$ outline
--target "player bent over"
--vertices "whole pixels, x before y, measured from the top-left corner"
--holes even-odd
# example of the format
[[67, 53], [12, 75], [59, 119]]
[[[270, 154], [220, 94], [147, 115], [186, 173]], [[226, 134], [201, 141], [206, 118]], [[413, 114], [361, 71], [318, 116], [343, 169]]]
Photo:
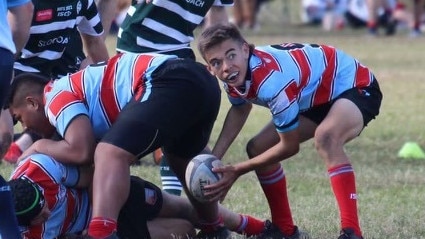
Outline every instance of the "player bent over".
[[253, 104], [269, 108], [273, 118], [259, 133], [248, 142], [247, 149], [249, 160], [224, 167], [217, 171], [224, 173], [223, 177], [218, 183], [208, 186], [215, 199], [224, 199], [226, 194], [238, 177], [248, 172], [255, 170], [269, 205], [273, 222], [265, 236], [275, 233], [288, 237], [298, 231], [294, 225], [287, 195], [285, 175], [280, 162], [296, 154], [302, 142], [314, 137], [316, 150], [323, 160], [328, 170], [329, 179], [340, 211], [341, 225], [341, 234], [338, 239], [356, 239], [363, 238], [358, 219], [357, 198], [354, 170], [344, 150], [344, 145], [358, 136], [366, 125], [378, 115], [382, 97], [377, 81], [368, 68], [361, 64], [354, 58], [335, 48], [328, 45], [288, 43], [256, 47], [249, 45], [234, 25], [217, 25], [206, 29], [198, 38], [198, 49], [208, 65], [209, 70], [223, 82], [232, 106], [229, 111], [212, 153], [221, 158], [240, 131], [246, 120]]
[[[170, 165], [181, 181], [185, 182], [184, 173], [189, 160], [202, 151], [206, 146], [220, 106], [220, 89], [216, 80], [207, 70], [205, 66], [192, 60], [179, 59], [174, 56], [124, 53], [118, 54], [105, 63], [90, 66], [81, 71], [51, 82], [46, 85], [43, 80], [33, 75], [19, 75], [13, 82], [9, 104], [12, 115], [30, 129], [45, 137], [35, 143], [22, 154], [22, 158], [36, 152], [46, 154], [64, 163], [91, 164], [94, 156], [95, 169], [93, 183], [93, 217], [90, 223], [88, 233], [93, 238], [115, 238], [118, 214], [128, 196], [130, 187], [130, 172], [129, 165], [158, 148], [162, 147]], [[230, 233], [223, 225], [223, 220], [218, 213], [218, 202], [199, 203], [187, 192], [189, 198], [199, 214], [202, 221], [200, 226], [203, 235], [227, 237]], [[63, 139], [59, 141], [47, 140], [56, 130]]]

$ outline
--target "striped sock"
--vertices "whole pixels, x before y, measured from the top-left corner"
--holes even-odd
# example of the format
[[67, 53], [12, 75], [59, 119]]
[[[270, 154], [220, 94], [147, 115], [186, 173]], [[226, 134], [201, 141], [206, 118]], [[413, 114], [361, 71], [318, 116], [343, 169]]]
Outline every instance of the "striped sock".
[[292, 235], [295, 230], [288, 198], [286, 184], [286, 178], [282, 166], [279, 164], [275, 169], [261, 174], [257, 173], [257, 176], [268, 202], [270, 208], [272, 219], [273, 224], [277, 226], [285, 235]]
[[355, 232], [356, 235], [361, 236], [362, 234], [360, 228], [358, 217], [357, 206], [357, 197], [355, 179], [354, 171], [351, 164], [343, 164], [328, 169], [328, 172], [332, 188], [340, 211], [341, 225], [342, 228], [352, 228]]

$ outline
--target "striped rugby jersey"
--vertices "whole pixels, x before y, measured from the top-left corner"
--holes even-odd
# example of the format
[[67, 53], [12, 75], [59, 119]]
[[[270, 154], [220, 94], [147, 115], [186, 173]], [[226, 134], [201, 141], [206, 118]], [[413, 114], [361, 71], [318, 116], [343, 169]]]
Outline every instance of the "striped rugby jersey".
[[135, 96], [142, 101], [146, 100], [149, 96], [151, 91], [151, 75], [165, 60], [176, 58], [176, 56], [169, 55], [141, 54], [126, 53], [114, 56], [105, 64], [90, 65], [85, 69], [50, 82], [44, 89], [45, 103], [45, 111], [50, 122], [56, 129], [59, 134], [63, 137], [69, 124], [76, 116], [85, 115], [90, 119], [94, 132], [95, 138], [99, 140], [106, 132], [115, 121], [122, 108]]
[[153, 0], [151, 4], [145, 4], [143, 0], [141, 3], [133, 2], [128, 11], [127, 15], [120, 28], [118, 33], [117, 50], [121, 52], [133, 52], [137, 53], [154, 52], [164, 52], [183, 49], [185, 48], [190, 49], [190, 43], [194, 38], [193, 30], [201, 23], [211, 6], [231, 6], [234, 0]]
[[[103, 29], [94, 0], [57, 0], [53, 1], [43, 0], [33, 0], [34, 8], [34, 14], [30, 30], [30, 37], [22, 52], [20, 57], [16, 62], [14, 68], [26, 72], [40, 72], [44, 75], [50, 77], [54, 77], [66, 75], [67, 73], [76, 71], [75, 65], [81, 63], [79, 59], [61, 59], [71, 56], [67, 55], [64, 56], [64, 51], [69, 50], [65, 53], [71, 55], [75, 54], [79, 57], [75, 52], [82, 53], [82, 49], [74, 49], [70, 50], [66, 48], [82, 48], [81, 43], [81, 39], [74, 39], [80, 37], [77, 30], [85, 34], [93, 36], [98, 36], [103, 33]], [[61, 72], [54, 68], [70, 68], [70, 70]], [[52, 75], [52, 72], [57, 73]]]
[[247, 76], [247, 86], [242, 94], [240, 89], [236, 89], [225, 84], [224, 87], [227, 91], [230, 102], [234, 105], [242, 104], [248, 101], [269, 108], [272, 114], [274, 124], [279, 132], [284, 132], [296, 128], [298, 123], [293, 124], [298, 119], [298, 114], [311, 108], [331, 101], [345, 91], [352, 88], [369, 86], [374, 78], [369, 69], [359, 63], [356, 59], [333, 47], [324, 45], [291, 43], [256, 47], [249, 60], [249, 69], [252, 74]]
[[76, 233], [81, 232], [88, 227], [89, 220], [91, 215], [91, 209], [89, 200], [89, 196], [86, 190], [75, 189], [71, 188], [76, 185], [79, 179], [79, 175], [77, 167], [62, 164], [47, 155], [41, 154], [33, 154], [19, 163], [17, 167], [12, 174], [11, 179], [23, 177], [37, 184], [42, 191], [51, 214], [45, 223], [38, 225], [32, 225], [28, 227], [21, 227], [22, 234], [23, 238], [36, 238], [53, 239], [66, 233]]

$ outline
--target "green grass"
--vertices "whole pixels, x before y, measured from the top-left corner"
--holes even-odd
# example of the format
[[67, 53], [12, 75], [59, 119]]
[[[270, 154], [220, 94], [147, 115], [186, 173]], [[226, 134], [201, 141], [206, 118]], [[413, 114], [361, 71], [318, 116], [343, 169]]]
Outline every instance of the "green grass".
[[[379, 80], [384, 96], [381, 113], [376, 120], [371, 122], [359, 138], [347, 145], [346, 150], [352, 161], [356, 172], [361, 223], [365, 238], [370, 239], [390, 238], [411, 239], [425, 238], [425, 202], [425, 160], [397, 159], [397, 152], [406, 141], [416, 141], [425, 149], [425, 115], [423, 111], [425, 104], [425, 81], [423, 74], [425, 65], [424, 50], [425, 42], [424, 38], [410, 39], [403, 33], [399, 33], [394, 37], [366, 38], [363, 31], [355, 31], [345, 30], [341, 32], [324, 33], [317, 29], [305, 27], [294, 27], [276, 24], [264, 26], [258, 35], [247, 33], [248, 40], [258, 45], [264, 44], [288, 42], [309, 42], [333, 45], [355, 56], [364, 64], [371, 68]], [[312, 142], [308, 141], [302, 145], [301, 152], [292, 158], [282, 162], [287, 176], [289, 196], [295, 222], [301, 228], [309, 232], [312, 237], [318, 239], [336, 238], [339, 231], [339, 216], [324, 165], [314, 150]], [[236, 182], [223, 204], [236, 212], [251, 214], [260, 218], [270, 218], [268, 206], [254, 174], [249, 172]], [[252, 113], [245, 127], [224, 158], [225, 163], [232, 163], [247, 159], [244, 151], [247, 140], [255, 134], [270, 118], [267, 110], [256, 107]], [[158, 167], [153, 165], [151, 157], [146, 157], [141, 167], [132, 167], [132, 173], [160, 184]], [[224, 96], [222, 108], [211, 139], [210, 146], [214, 144], [229, 105]], [[4, 163], [0, 167], [0, 174], [8, 176], [13, 167]], [[113, 53], [114, 38], [108, 38], [108, 43]]]

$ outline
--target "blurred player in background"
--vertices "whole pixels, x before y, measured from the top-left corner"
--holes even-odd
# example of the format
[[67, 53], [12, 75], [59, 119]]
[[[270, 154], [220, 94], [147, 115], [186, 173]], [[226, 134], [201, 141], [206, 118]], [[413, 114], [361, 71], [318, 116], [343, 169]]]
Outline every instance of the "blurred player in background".
[[341, 234], [338, 239], [361, 239], [362, 235], [358, 218], [357, 195], [354, 170], [347, 155], [344, 151], [344, 145], [359, 135], [367, 124], [378, 115], [382, 97], [377, 81], [369, 69], [350, 56], [339, 50], [327, 45], [288, 43], [256, 47], [247, 43], [234, 25], [216, 25], [205, 30], [198, 38], [198, 49], [208, 65], [208, 69], [222, 81], [232, 105], [228, 112], [219, 137], [213, 149], [213, 154], [221, 159], [244, 125], [254, 104], [269, 108], [273, 118], [260, 132], [249, 141], [246, 148], [249, 160], [222, 167], [215, 171], [224, 173], [222, 179], [216, 184], [205, 186], [216, 199], [223, 199], [236, 180], [242, 175], [255, 170], [269, 205], [273, 223], [270, 227], [269, 236], [276, 235], [283, 237], [297, 233], [297, 229], [294, 225], [287, 195], [286, 178], [280, 162], [296, 154], [302, 142], [314, 138], [316, 150], [323, 160], [327, 168], [330, 181], [340, 211], [341, 225]]

